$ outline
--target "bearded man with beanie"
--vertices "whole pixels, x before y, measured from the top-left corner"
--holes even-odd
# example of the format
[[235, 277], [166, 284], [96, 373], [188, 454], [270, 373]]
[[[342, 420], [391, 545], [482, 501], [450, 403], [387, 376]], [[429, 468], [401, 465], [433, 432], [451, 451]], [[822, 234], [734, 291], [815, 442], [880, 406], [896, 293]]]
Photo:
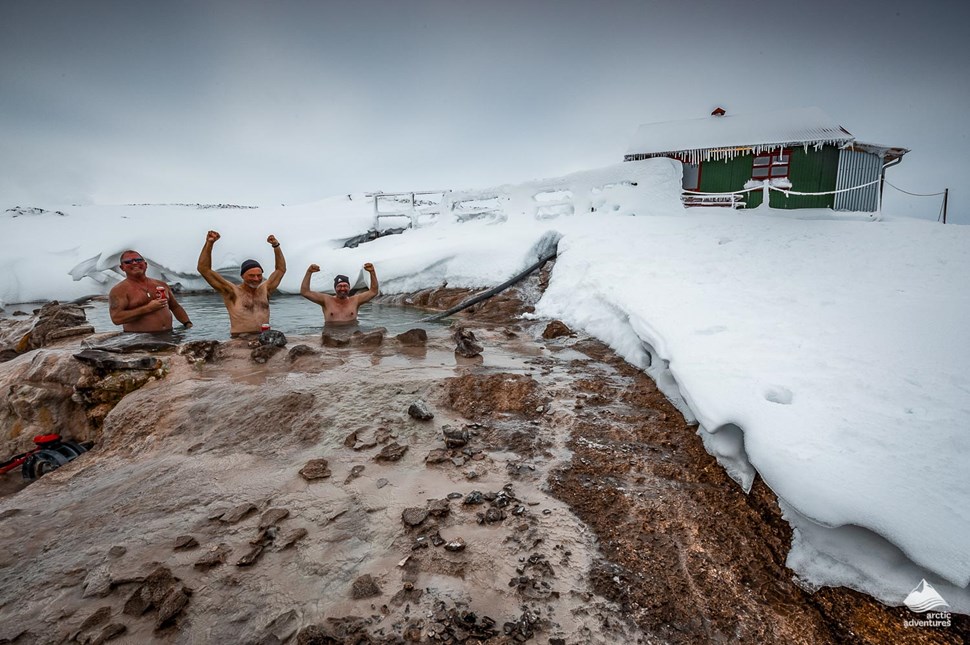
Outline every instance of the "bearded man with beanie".
[[275, 268], [267, 280], [263, 282], [263, 271], [261, 265], [255, 260], [249, 259], [244, 261], [240, 268], [240, 274], [243, 281], [241, 285], [234, 285], [212, 269], [212, 251], [214, 243], [221, 237], [218, 232], [209, 230], [198, 263], [198, 270], [207, 283], [215, 289], [222, 297], [230, 318], [230, 335], [234, 338], [244, 334], [259, 334], [262, 324], [268, 324], [270, 317], [268, 297], [271, 293], [276, 290], [286, 270], [285, 260], [278, 241], [273, 235], [268, 235], [267, 242], [274, 248]]

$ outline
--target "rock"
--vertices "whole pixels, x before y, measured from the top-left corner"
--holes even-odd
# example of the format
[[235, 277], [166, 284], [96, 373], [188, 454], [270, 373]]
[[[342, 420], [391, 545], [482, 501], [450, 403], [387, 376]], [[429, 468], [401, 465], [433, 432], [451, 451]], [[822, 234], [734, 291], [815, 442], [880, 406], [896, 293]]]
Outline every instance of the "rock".
[[435, 464], [447, 461], [451, 458], [451, 454], [449, 450], [445, 449], [434, 449], [430, 451], [425, 459], [425, 464]]
[[276, 540], [279, 550], [284, 550], [294, 545], [294, 544], [308, 535], [308, 530], [302, 527], [298, 527], [283, 534]]
[[365, 468], [363, 465], [354, 465], [351, 470], [344, 482], [344, 484], [347, 484], [358, 477], [362, 474]]
[[375, 484], [378, 489], [382, 489], [390, 483], [386, 478], [379, 478]]
[[262, 544], [255, 544], [248, 553], [243, 556], [236, 562], [236, 566], [243, 567], [254, 565], [266, 547]]
[[416, 328], [404, 332], [395, 336], [395, 339], [402, 344], [408, 346], [424, 346], [427, 342], [428, 336], [426, 330], [420, 328]]
[[122, 613], [133, 616], [141, 616], [153, 607], [159, 607], [170, 593], [179, 583], [167, 567], [159, 566], [151, 572], [139, 586], [134, 590], [124, 606]]
[[450, 500], [446, 498], [444, 499], [434, 499], [429, 501], [427, 508], [430, 515], [436, 517], [444, 517], [450, 513]]
[[184, 585], [178, 584], [169, 591], [161, 602], [159, 607], [155, 625], [155, 629], [158, 630], [175, 620], [184, 609], [189, 601], [189, 596]]
[[[103, 606], [98, 609], [82, 622], [78, 629], [78, 634], [86, 632], [99, 625], [108, 621], [111, 616], [112, 610], [110, 606]], [[74, 640], [77, 640], [76, 635]]]
[[80, 325], [73, 327], [69, 327], [48, 332], [45, 339], [46, 343], [50, 343], [55, 340], [70, 337], [82, 335], [89, 335], [95, 333], [94, 327], [90, 325]]
[[458, 552], [462, 551], [466, 548], [466, 544], [464, 540], [460, 537], [455, 539], [444, 544], [445, 549], [451, 552]]
[[572, 335], [574, 333], [565, 324], [558, 320], [554, 320], [546, 326], [542, 334], [542, 338], [549, 339]]
[[476, 342], [477, 340], [473, 332], [461, 326], [456, 326], [453, 337], [457, 345], [454, 352], [466, 358], [471, 358], [480, 355], [484, 348]]
[[112, 587], [112, 583], [110, 571], [108, 565], [101, 565], [89, 571], [82, 584], [84, 591], [81, 597], [103, 597], [110, 594]]
[[442, 429], [446, 447], [452, 449], [464, 447], [468, 443], [470, 436], [469, 432], [466, 428], [459, 429], [448, 426], [444, 426]]
[[485, 502], [484, 497], [481, 492], [476, 490], [469, 493], [465, 497], [463, 501], [463, 505], [475, 505], [480, 504]]
[[374, 457], [375, 461], [399, 461], [408, 450], [408, 446], [394, 442], [388, 444]]
[[350, 343], [350, 339], [341, 335], [335, 335], [329, 332], [325, 329], [321, 336], [321, 345], [325, 347], [331, 347], [336, 348], [349, 346]]
[[271, 330], [261, 331], [257, 339], [261, 346], [273, 346], [279, 348], [285, 347], [287, 340], [284, 334], [281, 331], [269, 329]]
[[329, 478], [332, 474], [329, 468], [328, 460], [323, 458], [309, 460], [299, 472], [302, 477], [308, 481], [312, 481], [318, 479]]
[[194, 563], [194, 567], [200, 569], [205, 570], [225, 563], [228, 556], [233, 550], [226, 544], [220, 544], [211, 548], [211, 550]]
[[37, 310], [35, 319], [19, 321], [4, 329], [0, 342], [3, 357], [8, 360], [19, 354], [48, 345], [57, 339], [81, 333], [89, 333], [94, 331], [87, 323], [83, 309], [79, 306], [69, 303], [61, 304], [53, 300]]
[[174, 546], [174, 550], [187, 550], [195, 548], [199, 546], [199, 542], [192, 535], [184, 535], [176, 538]]
[[418, 526], [426, 520], [429, 514], [428, 508], [412, 507], [408, 507], [402, 513], [402, 520], [405, 525], [411, 527]]
[[290, 515], [289, 509], [281, 508], [270, 508], [260, 517], [259, 527], [261, 529], [276, 525]]
[[264, 364], [273, 356], [280, 351], [281, 347], [274, 344], [268, 344], [266, 345], [260, 345], [253, 349], [251, 353], [251, 359], [258, 364]]
[[100, 645], [117, 637], [126, 632], [127, 626], [121, 623], [113, 623], [104, 627], [100, 634], [91, 643], [91, 645]]
[[280, 644], [289, 642], [299, 627], [300, 623], [300, 616], [296, 611], [292, 609], [282, 613], [271, 621], [264, 629], [262, 639], [256, 642], [267, 645], [274, 643]]
[[81, 345], [82, 349], [89, 349], [119, 353], [127, 353], [137, 351], [164, 351], [176, 348], [176, 343], [168, 340], [164, 340], [156, 335], [148, 333], [119, 333], [111, 336], [101, 337], [82, 341]]
[[200, 340], [182, 344], [177, 348], [177, 353], [186, 357], [187, 361], [191, 363], [208, 363], [216, 360], [220, 342], [213, 340]]
[[353, 448], [357, 444], [358, 436], [358, 431], [353, 431], [343, 440], [343, 445], [348, 448]]
[[386, 331], [382, 330], [383, 329], [366, 333], [358, 331], [351, 336], [351, 344], [355, 346], [366, 346], [370, 347], [382, 345]]
[[356, 600], [380, 595], [381, 591], [371, 575], [365, 574], [356, 579], [353, 584], [351, 592], [352, 598]]
[[237, 523], [246, 517], [251, 513], [256, 511], [257, 507], [251, 503], [243, 503], [222, 514], [219, 518], [223, 522], [231, 524]]
[[423, 400], [419, 399], [414, 402], [409, 406], [408, 411], [409, 416], [418, 420], [424, 421], [433, 419], [434, 415], [430, 408]]
[[87, 349], [73, 355], [74, 358], [99, 370], [105, 371], [130, 370], [155, 370], [161, 368], [162, 364], [160, 359], [148, 356], [134, 357], [120, 357], [114, 354], [101, 350]]
[[288, 353], [288, 358], [290, 362], [292, 362], [302, 357], [315, 355], [319, 353], [314, 349], [307, 345], [303, 344], [299, 344], [290, 349]]

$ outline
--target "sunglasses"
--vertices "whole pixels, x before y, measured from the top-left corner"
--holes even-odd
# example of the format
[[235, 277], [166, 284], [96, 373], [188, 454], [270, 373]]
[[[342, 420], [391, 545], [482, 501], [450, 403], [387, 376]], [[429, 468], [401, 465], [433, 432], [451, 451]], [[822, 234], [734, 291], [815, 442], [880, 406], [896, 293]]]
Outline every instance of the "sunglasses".
[[132, 258], [126, 259], [121, 261], [121, 264], [128, 265], [136, 263], [142, 263], [146, 261], [144, 259], [139, 257], [140, 258]]

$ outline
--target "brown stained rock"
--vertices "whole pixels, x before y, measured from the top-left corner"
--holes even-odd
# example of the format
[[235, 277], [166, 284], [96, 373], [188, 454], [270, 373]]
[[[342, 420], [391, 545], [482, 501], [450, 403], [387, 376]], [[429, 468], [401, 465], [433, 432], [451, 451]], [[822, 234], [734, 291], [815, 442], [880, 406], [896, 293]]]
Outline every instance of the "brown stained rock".
[[319, 625], [308, 625], [298, 632], [296, 641], [297, 645], [333, 645], [337, 642]]
[[461, 326], [456, 326], [453, 337], [456, 343], [455, 353], [467, 358], [471, 358], [480, 355], [484, 348], [479, 344], [473, 332]]
[[222, 514], [219, 519], [226, 523], [233, 524], [237, 523], [257, 510], [257, 507], [251, 503], [243, 503]]
[[417, 526], [424, 522], [430, 514], [427, 508], [413, 507], [408, 507], [402, 513], [402, 521], [406, 526], [413, 527]]
[[180, 550], [187, 550], [195, 548], [199, 546], [197, 539], [190, 535], [183, 535], [176, 538], [173, 549], [177, 551]]
[[366, 598], [377, 596], [381, 594], [381, 590], [371, 575], [366, 574], [357, 578], [352, 585], [351, 594], [352, 598], [356, 600]]
[[127, 551], [126, 547], [122, 545], [116, 545], [109, 548], [108, 555], [115, 558], [118, 558], [124, 555]]
[[253, 545], [249, 552], [244, 555], [236, 562], [236, 566], [245, 567], [255, 564], [265, 549], [265, 545], [261, 543]]
[[448, 403], [453, 409], [471, 418], [480, 418], [489, 416], [497, 412], [514, 412], [529, 417], [539, 416], [536, 410], [542, 403], [538, 384], [531, 376], [520, 374], [498, 373], [496, 374], [469, 374], [459, 377], [447, 379], [445, 384]]
[[298, 344], [291, 348], [288, 353], [288, 360], [292, 362], [305, 356], [310, 356], [318, 354], [318, 351], [305, 344]]
[[377, 444], [384, 444], [391, 440], [394, 436], [390, 429], [383, 427], [378, 427], [374, 434], [374, 439]]
[[250, 355], [253, 361], [258, 364], [264, 364], [277, 353], [282, 349], [282, 347], [274, 344], [267, 344], [265, 345], [260, 345], [253, 349]]
[[185, 343], [179, 346], [177, 353], [184, 356], [188, 362], [193, 364], [200, 363], [209, 363], [217, 360], [220, 345], [219, 341], [213, 340], [199, 340]]
[[441, 499], [433, 499], [428, 502], [427, 508], [429, 515], [436, 517], [442, 517], [447, 516], [450, 512], [450, 500], [445, 498]]
[[343, 440], [343, 445], [348, 448], [352, 448], [356, 445], [358, 438], [358, 431], [353, 431]]
[[428, 336], [426, 331], [420, 328], [416, 328], [404, 332], [395, 336], [395, 339], [402, 344], [408, 346], [424, 346], [427, 342]]
[[264, 512], [260, 519], [259, 528], [262, 529], [277, 525], [277, 524], [290, 515], [289, 510], [284, 508], [272, 508]]
[[410, 404], [407, 411], [411, 417], [421, 421], [430, 420], [434, 418], [433, 412], [430, 408], [427, 403], [420, 399]]
[[356, 331], [351, 337], [351, 344], [355, 346], [375, 347], [381, 345], [384, 340], [385, 332], [382, 330], [377, 330], [367, 333]]
[[336, 335], [329, 333], [325, 330], [322, 334], [321, 339], [321, 345], [324, 347], [331, 347], [333, 348], [346, 347], [350, 345], [350, 338], [340, 335]]
[[302, 477], [308, 481], [329, 478], [332, 474], [330, 470], [328, 460], [323, 458], [309, 460], [299, 472]]
[[350, 472], [344, 482], [344, 484], [347, 484], [358, 477], [364, 472], [365, 468], [363, 465], [356, 465], [352, 467]]
[[425, 459], [425, 464], [435, 464], [448, 461], [451, 457], [451, 452], [446, 449], [434, 449], [430, 451]]
[[133, 592], [125, 604], [123, 610], [123, 614], [139, 617], [153, 607], [159, 607], [171, 591], [180, 584], [167, 567], [161, 566], [153, 570]]
[[96, 349], [86, 349], [73, 355], [75, 359], [96, 369], [106, 372], [120, 370], [156, 370], [162, 366], [162, 361], [156, 357], [148, 356], [127, 356]]
[[452, 449], [465, 447], [470, 439], [470, 434], [468, 430], [464, 428], [454, 428], [450, 426], [443, 426], [442, 431], [446, 447]]
[[51, 342], [58, 339], [83, 335], [89, 335], [95, 333], [94, 327], [90, 325], [80, 325], [78, 326], [65, 328], [48, 332], [46, 336], [46, 342], [50, 343]]
[[161, 629], [178, 617], [187, 605], [189, 601], [189, 596], [184, 585], [178, 584], [169, 591], [159, 604], [158, 615], [156, 619], [155, 628], [157, 630]]
[[407, 451], [408, 450], [408, 446], [394, 442], [388, 444], [374, 457], [375, 461], [388, 461], [392, 462], [400, 460]]
[[308, 536], [308, 530], [302, 527], [298, 527], [280, 535], [276, 542], [280, 551], [290, 548], [297, 542]]
[[225, 544], [220, 544], [211, 548], [208, 552], [195, 562], [194, 567], [198, 569], [206, 570], [225, 563], [228, 556], [232, 551], [231, 547]]
[[558, 320], [554, 320], [547, 325], [542, 334], [542, 338], [547, 339], [552, 339], [572, 335], [573, 333], [565, 324]]
[[78, 633], [86, 632], [97, 626], [107, 622], [111, 616], [112, 610], [110, 606], [102, 606], [85, 619], [78, 628]]
[[89, 645], [101, 645], [106, 642], [110, 641], [126, 632], [127, 626], [121, 623], [113, 623], [104, 627], [101, 632]]
[[103, 597], [110, 594], [112, 587], [112, 583], [111, 574], [108, 566], [103, 564], [89, 571], [83, 582], [84, 591], [81, 597]]

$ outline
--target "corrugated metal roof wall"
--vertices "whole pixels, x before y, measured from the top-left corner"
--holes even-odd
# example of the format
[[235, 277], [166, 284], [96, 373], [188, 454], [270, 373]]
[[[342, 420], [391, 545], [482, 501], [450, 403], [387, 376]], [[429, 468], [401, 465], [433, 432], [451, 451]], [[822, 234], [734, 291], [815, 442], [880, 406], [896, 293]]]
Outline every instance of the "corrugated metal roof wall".
[[[840, 153], [836, 185], [837, 190], [858, 186], [874, 181], [880, 178], [882, 166], [882, 159], [874, 154], [858, 151], [843, 149]], [[833, 209], [839, 211], [852, 211], [875, 212], [878, 208], [878, 200], [879, 184], [873, 184], [864, 188], [836, 194]]]

